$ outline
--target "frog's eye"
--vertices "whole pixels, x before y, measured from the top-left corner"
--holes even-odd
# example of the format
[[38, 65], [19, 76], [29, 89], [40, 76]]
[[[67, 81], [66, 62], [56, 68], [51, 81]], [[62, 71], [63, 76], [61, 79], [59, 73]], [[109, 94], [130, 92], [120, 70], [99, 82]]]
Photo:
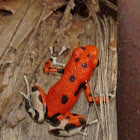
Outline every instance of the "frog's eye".
[[96, 66], [97, 67], [98, 67], [100, 63], [99, 64], [99, 59], [98, 62]]

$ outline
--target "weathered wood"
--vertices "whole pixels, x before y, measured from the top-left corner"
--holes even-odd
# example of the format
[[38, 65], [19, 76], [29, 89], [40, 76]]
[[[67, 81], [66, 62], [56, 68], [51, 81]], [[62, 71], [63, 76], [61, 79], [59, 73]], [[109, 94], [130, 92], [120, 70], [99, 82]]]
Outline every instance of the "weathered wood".
[[[140, 1], [135, 0], [133, 1], [129, 0], [127, 1], [123, 1], [119, 0], [118, 4], [119, 12], [119, 36], [118, 55], [119, 53], [118, 62], [119, 69], [118, 82], [117, 99], [118, 129], [118, 139], [120, 140], [129, 139], [133, 139], [137, 140], [140, 139], [140, 132], [139, 134], [140, 126], [139, 124], [140, 120], [140, 69], [140, 65], [139, 61], [140, 57], [140, 12], [139, 14], [140, 8], [136, 5], [140, 5]], [[130, 10], [131, 8], [131, 12], [127, 12], [129, 8]]]

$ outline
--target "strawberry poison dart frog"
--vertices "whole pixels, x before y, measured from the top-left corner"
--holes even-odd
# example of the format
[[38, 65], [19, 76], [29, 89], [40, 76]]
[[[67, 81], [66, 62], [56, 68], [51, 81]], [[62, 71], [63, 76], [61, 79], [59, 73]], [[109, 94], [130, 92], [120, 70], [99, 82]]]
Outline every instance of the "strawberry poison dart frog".
[[[32, 88], [32, 92], [30, 95], [29, 90], [29, 85], [26, 76], [24, 76], [27, 86], [27, 94], [20, 92], [25, 98], [25, 102], [26, 110], [29, 112], [33, 119], [39, 122], [43, 122], [43, 120], [45, 120], [50, 123], [50, 127], [49, 131], [55, 135], [62, 136], [70, 136], [79, 133], [85, 135], [87, 135], [81, 130], [83, 129], [87, 126], [96, 122], [96, 120], [89, 124], [86, 124], [86, 120], [85, 117], [78, 114], [74, 114], [70, 112], [71, 109], [77, 101], [80, 95], [82, 89], [84, 89], [87, 99], [89, 103], [93, 103], [93, 100], [90, 89], [89, 84], [90, 77], [91, 77], [95, 68], [97, 67], [98, 63], [98, 50], [95, 46], [91, 45], [89, 45], [85, 47], [79, 47], [74, 50], [72, 54], [72, 56], [65, 68], [66, 69], [58, 69], [57, 67], [53, 67], [51, 66], [57, 64], [57, 62], [56, 61], [56, 57], [52, 57], [45, 63], [44, 72], [48, 73], [49, 72], [54, 72], [63, 73], [63, 75], [61, 79], [54, 85], [51, 88], [47, 94], [38, 86], [33, 86]], [[99, 97], [94, 97], [96, 103], [99, 104]], [[59, 65], [63, 66], [63, 64], [58, 62], [58, 66]], [[58, 54], [61, 55], [62, 51]], [[51, 54], [52, 52], [52, 47], [51, 49]]]

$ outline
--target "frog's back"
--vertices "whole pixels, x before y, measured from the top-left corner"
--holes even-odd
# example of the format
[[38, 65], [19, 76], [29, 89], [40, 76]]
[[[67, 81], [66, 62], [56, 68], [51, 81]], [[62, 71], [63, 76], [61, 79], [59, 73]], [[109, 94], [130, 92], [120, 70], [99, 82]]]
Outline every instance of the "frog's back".
[[[69, 111], [77, 101], [79, 97], [82, 86], [89, 80], [97, 63], [98, 59], [97, 57], [98, 51], [94, 46], [88, 47], [89, 46], [85, 47], [79, 47], [74, 51], [72, 56], [65, 68], [64, 74], [60, 80], [51, 88], [47, 96], [46, 101], [48, 109], [48, 116], [50, 117], [57, 113], [63, 114], [64, 113]], [[94, 68], [94, 64], [95, 62], [95, 66]], [[93, 61], [92, 59], [93, 57]]]

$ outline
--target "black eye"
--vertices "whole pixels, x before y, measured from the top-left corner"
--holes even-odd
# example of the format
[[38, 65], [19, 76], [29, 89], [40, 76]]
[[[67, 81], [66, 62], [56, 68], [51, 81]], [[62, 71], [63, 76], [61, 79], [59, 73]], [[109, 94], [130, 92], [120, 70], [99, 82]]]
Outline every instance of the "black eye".
[[97, 68], [99, 65], [99, 59], [98, 62], [96, 66]]

